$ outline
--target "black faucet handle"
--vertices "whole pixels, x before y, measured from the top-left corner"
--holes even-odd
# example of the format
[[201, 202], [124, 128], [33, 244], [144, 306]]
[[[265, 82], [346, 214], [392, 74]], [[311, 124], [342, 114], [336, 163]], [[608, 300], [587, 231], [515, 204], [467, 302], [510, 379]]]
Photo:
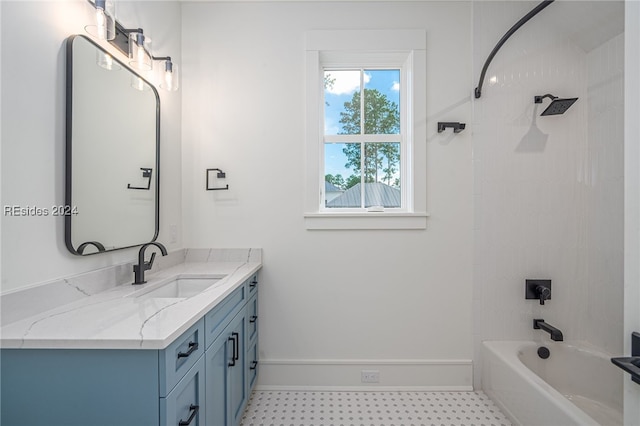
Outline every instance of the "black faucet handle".
[[535, 289], [539, 296], [540, 304], [540, 305], [544, 305], [544, 301], [548, 299], [550, 299], [551, 293], [550, 289], [541, 285], [540, 285]]
[[149, 261], [147, 262], [145, 262], [145, 268], [146, 270], [150, 270], [152, 268], [155, 258], [156, 254], [157, 253], [153, 252]]

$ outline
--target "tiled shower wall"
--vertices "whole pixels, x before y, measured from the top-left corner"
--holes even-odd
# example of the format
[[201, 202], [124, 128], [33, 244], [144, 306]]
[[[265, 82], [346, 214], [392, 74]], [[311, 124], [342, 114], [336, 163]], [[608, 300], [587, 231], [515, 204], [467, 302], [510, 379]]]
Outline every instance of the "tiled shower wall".
[[[474, 169], [475, 251], [474, 274], [475, 362], [480, 367], [480, 344], [482, 340], [548, 339], [548, 335], [532, 328], [532, 318], [542, 318], [562, 330], [566, 340], [584, 340], [606, 351], [618, 353], [622, 350], [622, 301], [623, 145], [622, 34], [589, 49], [558, 30], [559, 26], [549, 20], [550, 13], [544, 11], [509, 40], [496, 56], [487, 73], [482, 97], [474, 102]], [[474, 2], [474, 75], [478, 77], [484, 61], [496, 42], [510, 26], [532, 8], [528, 2]], [[552, 278], [552, 300], [541, 307], [537, 301], [524, 299], [525, 278]], [[562, 97], [580, 97], [564, 115], [541, 117], [540, 113], [550, 103], [534, 104], [534, 96], [549, 93]], [[475, 368], [475, 385], [479, 386], [480, 368]]]
[[623, 148], [624, 136], [624, 34], [620, 34], [587, 54], [588, 90], [588, 159], [584, 179], [589, 190], [587, 194], [587, 252], [588, 284], [587, 291], [586, 340], [612, 354], [622, 354], [623, 337], [622, 329], [623, 319], [623, 256], [624, 152]]

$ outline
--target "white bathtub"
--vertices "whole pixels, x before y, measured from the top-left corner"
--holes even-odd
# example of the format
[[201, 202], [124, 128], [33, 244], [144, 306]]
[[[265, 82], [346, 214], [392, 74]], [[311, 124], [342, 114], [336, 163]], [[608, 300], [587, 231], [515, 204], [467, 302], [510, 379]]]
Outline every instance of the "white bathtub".
[[[622, 425], [623, 372], [612, 364], [608, 355], [568, 342], [550, 342], [543, 345], [530, 341], [485, 341], [483, 347], [482, 388], [511, 419], [514, 423], [529, 426], [601, 425], [608, 426]], [[537, 355], [538, 346], [546, 346], [550, 352], [549, 358], [543, 359]]]

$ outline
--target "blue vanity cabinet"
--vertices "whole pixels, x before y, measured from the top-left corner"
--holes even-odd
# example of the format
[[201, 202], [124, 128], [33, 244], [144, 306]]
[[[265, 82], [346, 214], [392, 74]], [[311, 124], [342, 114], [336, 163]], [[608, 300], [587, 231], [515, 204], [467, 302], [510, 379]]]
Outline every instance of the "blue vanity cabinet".
[[248, 399], [251, 388], [255, 383], [257, 370], [250, 367], [257, 362], [257, 319], [250, 322], [257, 313], [257, 273], [233, 291], [164, 349], [160, 350], [140, 349], [4, 349], [0, 350], [0, 425], [5, 426], [123, 426], [127, 425], [162, 426], [238, 426]]

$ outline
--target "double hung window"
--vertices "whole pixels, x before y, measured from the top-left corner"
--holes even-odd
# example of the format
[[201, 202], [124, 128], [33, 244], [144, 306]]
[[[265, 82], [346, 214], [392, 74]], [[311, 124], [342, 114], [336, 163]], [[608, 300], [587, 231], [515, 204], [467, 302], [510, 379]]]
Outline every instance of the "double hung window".
[[400, 101], [403, 81], [401, 68], [323, 68], [324, 99], [324, 133], [323, 138], [324, 202], [320, 210], [339, 209], [354, 211], [383, 211], [387, 209], [406, 209], [406, 195], [403, 191], [404, 174], [407, 167], [404, 163], [407, 157], [406, 140], [403, 134], [405, 109]]

